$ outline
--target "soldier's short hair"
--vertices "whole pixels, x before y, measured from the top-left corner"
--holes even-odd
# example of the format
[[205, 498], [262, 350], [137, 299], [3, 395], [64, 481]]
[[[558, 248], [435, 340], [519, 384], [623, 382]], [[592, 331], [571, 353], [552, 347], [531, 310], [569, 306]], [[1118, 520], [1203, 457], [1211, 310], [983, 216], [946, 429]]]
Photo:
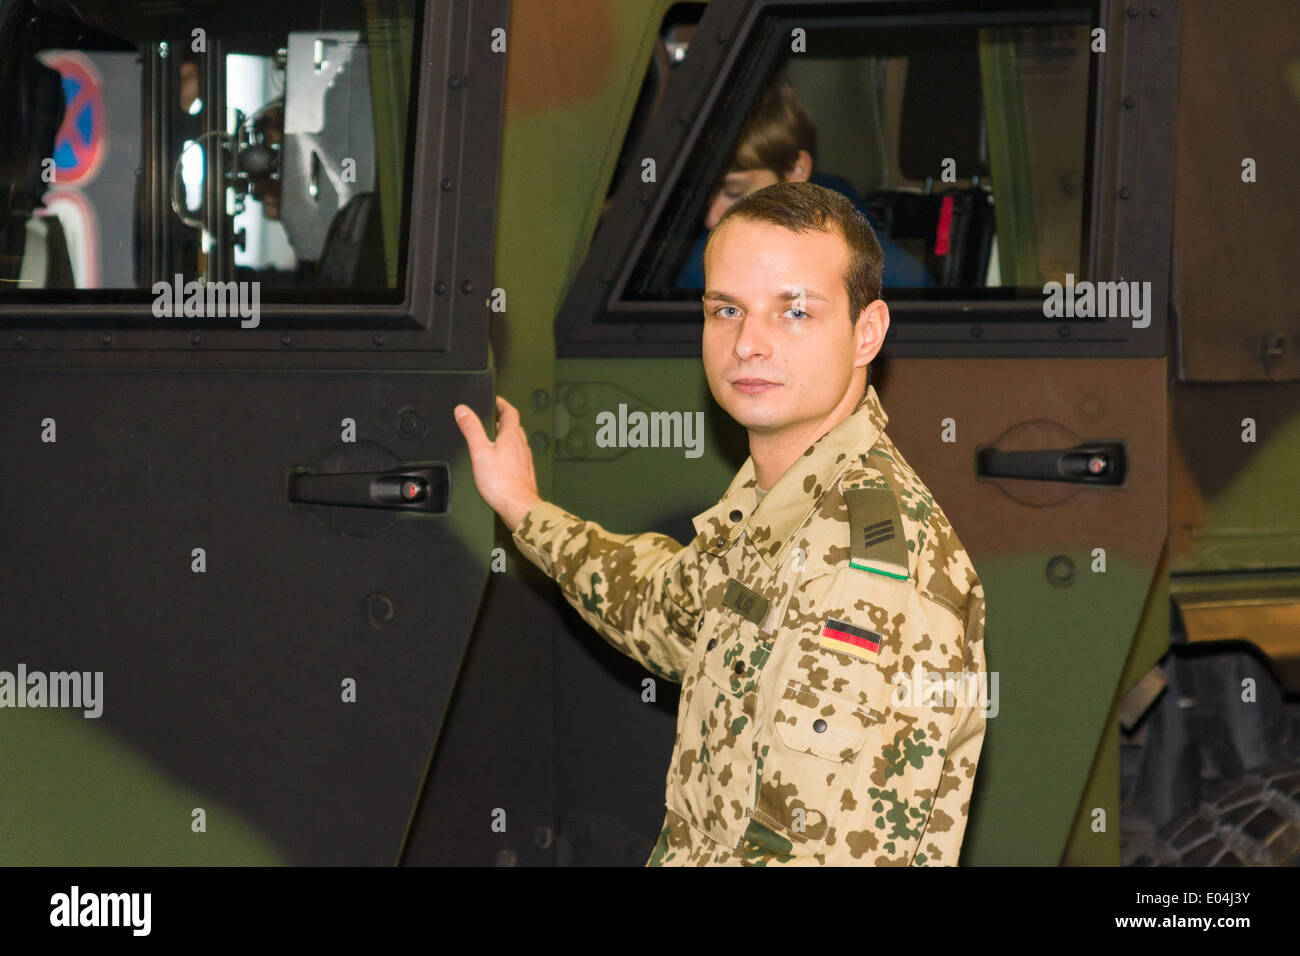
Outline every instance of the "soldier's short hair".
[[845, 277], [851, 325], [855, 325], [857, 319], [866, 307], [881, 296], [882, 250], [869, 221], [845, 195], [809, 182], [780, 182], [756, 191], [732, 204], [723, 214], [708, 236], [709, 244], [727, 221], [734, 218], [752, 222], [776, 224], [796, 233], [813, 231], [837, 233], [846, 243], [850, 252], [849, 266]]
[[802, 149], [815, 158], [817, 141], [815, 124], [794, 87], [783, 73], [777, 73], [746, 120], [727, 166], [728, 171], [771, 170], [783, 178], [795, 165]]

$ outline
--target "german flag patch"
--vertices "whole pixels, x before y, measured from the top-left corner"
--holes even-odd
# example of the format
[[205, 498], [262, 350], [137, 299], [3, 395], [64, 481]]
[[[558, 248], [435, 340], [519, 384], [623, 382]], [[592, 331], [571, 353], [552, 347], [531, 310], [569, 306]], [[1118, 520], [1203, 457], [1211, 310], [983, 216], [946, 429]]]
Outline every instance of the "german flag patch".
[[883, 638], [880, 634], [834, 618], [828, 618], [824, 626], [820, 640], [820, 646], [825, 649], [845, 654], [863, 660], [872, 660], [877, 657]]

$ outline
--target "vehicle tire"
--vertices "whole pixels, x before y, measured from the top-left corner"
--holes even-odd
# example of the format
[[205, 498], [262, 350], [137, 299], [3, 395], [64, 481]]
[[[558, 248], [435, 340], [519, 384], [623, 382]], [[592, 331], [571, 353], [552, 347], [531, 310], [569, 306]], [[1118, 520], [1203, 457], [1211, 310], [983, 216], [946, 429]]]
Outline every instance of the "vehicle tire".
[[1300, 866], [1300, 760], [1260, 767], [1232, 781], [1207, 781], [1202, 784], [1202, 798], [1195, 810], [1182, 813], [1156, 831], [1140, 830], [1125, 833], [1121, 845], [1121, 863], [1132, 866]]

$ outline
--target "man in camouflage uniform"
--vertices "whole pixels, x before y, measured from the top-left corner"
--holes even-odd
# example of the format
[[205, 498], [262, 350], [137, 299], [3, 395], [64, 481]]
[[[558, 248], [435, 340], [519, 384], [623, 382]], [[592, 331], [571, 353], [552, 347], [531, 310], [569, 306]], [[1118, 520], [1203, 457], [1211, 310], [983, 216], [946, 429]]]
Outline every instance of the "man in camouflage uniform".
[[[712, 394], [749, 432], [751, 454], [719, 503], [695, 519], [696, 536], [686, 548], [664, 534], [613, 534], [540, 499], [518, 413], [500, 397], [498, 440], [489, 442], [476, 416], [463, 405], [454, 410], [469, 446], [479, 491], [513, 531], [520, 551], [559, 583], [566, 598], [605, 639], [653, 672], [682, 685], [675, 747], [667, 778], [666, 819], [650, 865], [854, 864], [951, 865], [957, 864], [986, 719], [975, 689], [984, 671], [984, 596], [972, 564], [943, 512], [884, 431], [888, 420], [866, 375], [888, 329], [888, 308], [880, 298], [881, 253], [869, 225], [846, 198], [812, 184], [791, 182], [762, 189], [732, 206], [710, 235], [702, 354]], [[915, 686], [918, 675], [939, 675], [948, 685]]]

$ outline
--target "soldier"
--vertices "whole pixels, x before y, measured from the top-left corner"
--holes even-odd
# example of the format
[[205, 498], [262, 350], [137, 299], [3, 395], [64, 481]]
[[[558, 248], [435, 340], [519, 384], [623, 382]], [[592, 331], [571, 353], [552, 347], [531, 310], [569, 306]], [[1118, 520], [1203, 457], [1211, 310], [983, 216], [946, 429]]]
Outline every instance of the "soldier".
[[[761, 189], [731, 206], [712, 230], [707, 248], [702, 351], [710, 392], [748, 432], [751, 454], [718, 504], [693, 520], [697, 535], [686, 548], [661, 533], [613, 534], [539, 498], [531, 455], [515, 409], [498, 397], [498, 439], [490, 443], [476, 415], [462, 404], [453, 411], [469, 446], [477, 488], [510, 528], [521, 552], [559, 584], [567, 600], [605, 639], [654, 673], [682, 685], [675, 748], [667, 777], [666, 820], [649, 865], [844, 864], [957, 864], [986, 716], [968, 691], [985, 670], [983, 586], [946, 516], [884, 431], [887, 419], [867, 374], [889, 327], [888, 307], [880, 298], [881, 250], [868, 223], [847, 198], [809, 182], [785, 182]], [[946, 678], [944, 689], [913, 687], [916, 674]]]

